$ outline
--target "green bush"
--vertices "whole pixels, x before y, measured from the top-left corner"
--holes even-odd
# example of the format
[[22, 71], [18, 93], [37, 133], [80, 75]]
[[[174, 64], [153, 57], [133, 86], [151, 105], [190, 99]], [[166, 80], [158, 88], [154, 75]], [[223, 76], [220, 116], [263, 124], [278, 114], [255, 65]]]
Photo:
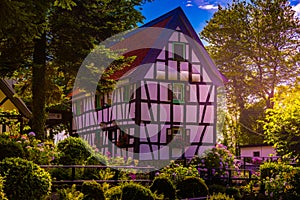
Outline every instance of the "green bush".
[[261, 178], [260, 192], [270, 198], [285, 199], [300, 199], [300, 180], [299, 182], [300, 174], [300, 169], [289, 165], [284, 163], [267, 162], [260, 166]]
[[232, 197], [229, 197], [228, 195], [220, 193], [216, 194], [214, 194], [211, 196], [210, 197], [208, 200], [236, 200]]
[[80, 138], [70, 137], [67, 138], [59, 142], [57, 146], [58, 152], [60, 153], [59, 160], [59, 164], [68, 165], [79, 165], [84, 164], [87, 159], [91, 156], [93, 151], [92, 148], [87, 142]]
[[109, 189], [105, 192], [105, 197], [110, 200], [120, 200], [121, 198], [122, 190], [121, 186], [117, 186], [113, 187]]
[[170, 179], [174, 184], [175, 186], [186, 177], [188, 176], [191, 177], [199, 177], [199, 174], [197, 168], [193, 166], [185, 167], [183, 165], [172, 162], [171, 164], [167, 166], [160, 170], [159, 177], [166, 177]]
[[[216, 146], [210, 149], [206, 150], [202, 156], [201, 157], [195, 156], [190, 162], [190, 166], [197, 166], [199, 169], [201, 174], [199, 175], [202, 177], [207, 176], [218, 177], [216, 178], [227, 176], [229, 172], [225, 170], [228, 168], [234, 168], [238, 169], [239, 165], [238, 164], [234, 162], [234, 156], [227, 148], [227, 147], [221, 144], [217, 144]], [[223, 184], [224, 182], [225, 181], [218, 179], [220, 180], [214, 180], [214, 184], [215, 183]]]
[[6, 196], [3, 189], [4, 183], [3, 177], [0, 176], [0, 200], [8, 200], [6, 197]]
[[50, 193], [51, 189], [51, 179], [50, 174], [36, 164], [35, 165], [32, 161], [28, 161], [21, 158], [7, 158], [0, 162], [0, 174], [5, 177], [4, 191], [9, 199], [35, 200], [43, 199], [43, 197]]
[[268, 177], [271, 178], [275, 178], [276, 176], [277, 175], [282, 172], [290, 172], [294, 169], [293, 166], [282, 163], [270, 162], [266, 162], [261, 165], [260, 166], [260, 175], [261, 179], [264, 179]]
[[185, 198], [204, 197], [208, 195], [208, 188], [203, 179], [196, 177], [186, 177], [185, 179], [178, 183], [177, 188], [177, 196], [181, 198], [181, 199]]
[[83, 183], [81, 191], [84, 195], [84, 200], [105, 200], [104, 193], [100, 184], [95, 181], [85, 181]]
[[209, 185], [208, 188], [209, 188], [209, 192], [210, 194], [217, 193], [215, 194], [221, 193], [225, 193], [226, 191], [226, 187], [222, 185], [214, 184], [213, 185]]
[[84, 198], [84, 194], [79, 191], [76, 190], [76, 185], [72, 185], [72, 187], [70, 188], [64, 188], [60, 189], [57, 191], [58, 195], [58, 199], [61, 200], [83, 200]]
[[164, 199], [171, 199], [169, 200], [175, 199], [176, 194], [176, 190], [174, 186], [170, 180], [168, 178], [164, 177], [156, 177], [153, 182], [151, 186], [150, 185], [150, 189], [152, 192], [157, 194], [160, 195], [162, 194], [164, 197]]
[[122, 191], [121, 200], [154, 200], [154, 196], [151, 191], [151, 190], [143, 186], [136, 183], [131, 182], [131, 183], [126, 184], [123, 186], [122, 187]]
[[241, 199], [242, 197], [238, 188], [233, 187], [229, 187], [227, 188], [226, 189], [226, 194], [230, 196], [231, 197], [232, 197], [236, 200]]
[[25, 154], [25, 153], [21, 144], [17, 142], [7, 139], [1, 138], [0, 141], [0, 161], [4, 159], [5, 158], [15, 157], [19, 157], [23, 158]]
[[[107, 158], [104, 156], [98, 153], [96, 154], [94, 154], [87, 158], [86, 165], [106, 165], [107, 163]], [[95, 168], [86, 168], [84, 169], [84, 173], [83, 177], [86, 179], [90, 179], [88, 180], [95, 179], [99, 179], [99, 171], [103, 169]]]

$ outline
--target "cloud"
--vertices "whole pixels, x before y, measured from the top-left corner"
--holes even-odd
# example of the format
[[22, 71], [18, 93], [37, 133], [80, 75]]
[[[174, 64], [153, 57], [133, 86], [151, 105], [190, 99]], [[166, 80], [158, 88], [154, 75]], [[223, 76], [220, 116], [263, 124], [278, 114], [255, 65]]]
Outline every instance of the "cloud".
[[292, 9], [296, 12], [296, 16], [300, 17], [300, 3], [296, 4], [298, 5], [292, 6]]
[[218, 9], [218, 6], [212, 5], [213, 4], [210, 4], [206, 5], [202, 5], [198, 6], [198, 8], [206, 10], [214, 10]]
[[193, 5], [191, 0], [187, 0], [186, 3], [186, 7], [192, 7]]

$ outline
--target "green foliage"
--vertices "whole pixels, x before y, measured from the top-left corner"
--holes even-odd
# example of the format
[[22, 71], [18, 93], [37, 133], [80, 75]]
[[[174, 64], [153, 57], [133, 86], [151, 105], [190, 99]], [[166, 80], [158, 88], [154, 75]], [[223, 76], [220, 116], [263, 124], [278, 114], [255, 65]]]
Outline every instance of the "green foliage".
[[214, 194], [207, 199], [210, 200], [236, 200], [234, 198], [229, 196], [225, 194], [219, 193], [215, 194]]
[[[32, 70], [31, 77], [26, 77], [22, 74], [19, 80], [26, 79], [31, 79], [31, 84], [32, 110], [33, 114], [32, 127], [37, 134], [38, 138], [43, 139], [46, 119], [45, 107], [46, 101], [46, 94], [51, 93], [48, 97], [52, 98], [52, 94], [57, 92], [52, 93], [51, 88], [61, 88], [65, 95], [72, 84], [82, 62], [94, 45], [117, 33], [131, 29], [136, 26], [138, 22], [142, 22], [143, 18], [141, 12], [137, 9], [148, 0], [126, 1], [128, 0], [114, 1], [107, 1], [89, 0], [85, 1], [59, 0], [52, 1], [48, 0], [42, 1], [24, 0], [26, 1], [6, 1], [1, 4], [0, 12], [1, 19], [8, 19], [0, 22], [0, 32], [1, 40], [0, 49], [1, 67], [0, 76], [10, 75], [19, 68]], [[49, 75], [54, 71], [61, 76], [49, 78]], [[51, 87], [54, 85], [58, 87]]]
[[25, 153], [21, 144], [12, 140], [11, 140], [7, 138], [0, 137], [0, 161], [4, 159], [4, 158], [15, 157], [19, 157], [23, 158], [25, 155]]
[[208, 195], [208, 188], [203, 179], [196, 177], [186, 177], [185, 179], [179, 182], [176, 188], [177, 190], [177, 196], [181, 198], [181, 199], [186, 198], [204, 197]]
[[50, 164], [57, 155], [57, 153], [53, 143], [48, 141], [42, 142], [35, 137], [35, 133], [31, 132], [27, 134], [23, 134], [16, 133], [13, 135], [6, 134], [2, 134], [0, 137], [0, 151], [2, 151], [1, 155], [0, 156], [0, 160], [4, 158], [5, 157], [17, 157], [26, 158], [26, 160], [32, 161], [37, 164], [44, 165]]
[[268, 177], [271, 178], [271, 177], [274, 178], [280, 173], [285, 172], [289, 173], [290, 172], [293, 170], [293, 166], [284, 163], [278, 162], [266, 162], [261, 165], [260, 166], [260, 175], [261, 179], [264, 179]]
[[151, 191], [151, 190], [143, 186], [136, 183], [130, 182], [131, 183], [124, 184], [122, 187], [122, 191], [121, 200], [154, 200], [154, 196]]
[[93, 151], [91, 147], [87, 142], [80, 138], [70, 137], [67, 138], [59, 142], [57, 146], [58, 152], [60, 153], [59, 160], [59, 164], [68, 165], [77, 165], [84, 164], [87, 159], [92, 155]]
[[300, 93], [300, 88], [296, 84], [296, 87], [290, 90], [286, 89], [282, 92], [278, 94], [274, 100], [274, 108], [267, 110], [266, 114], [266, 118], [264, 122], [265, 138], [266, 142], [274, 145], [278, 154], [297, 159], [300, 155]]
[[209, 185], [208, 187], [209, 189], [209, 193], [212, 194], [217, 193], [215, 194], [220, 193], [225, 193], [226, 191], [226, 187], [222, 185], [214, 184], [213, 185]]
[[[97, 153], [95, 153], [88, 158], [86, 162], [86, 165], [103, 165], [103, 166], [107, 164], [107, 158], [101, 154]], [[99, 173], [104, 169], [92, 168], [86, 168], [84, 169], [84, 173], [83, 175], [85, 179], [98, 179], [100, 178]], [[103, 178], [102, 180], [104, 180]]]
[[[227, 151], [227, 147], [221, 144], [217, 144], [216, 146], [211, 149], [206, 150], [202, 156], [200, 157], [196, 156], [191, 160], [190, 165], [199, 167], [199, 168], [201, 175], [205, 174], [205, 175], [217, 177], [222, 177], [226, 175], [227, 175], [228, 171], [225, 170], [228, 168], [232, 168], [237, 167], [239, 166], [235, 166], [234, 160], [234, 156], [228, 149]], [[212, 174], [208, 174], [210, 169]]]
[[226, 188], [226, 194], [230, 196], [231, 197], [232, 197], [236, 200], [241, 199], [242, 197], [242, 196], [239, 189], [234, 187], [230, 187]]
[[112, 187], [108, 189], [105, 193], [105, 197], [110, 200], [120, 200], [121, 198], [122, 191], [122, 187], [120, 186], [114, 186], [116, 187]]
[[95, 181], [85, 181], [87, 182], [83, 182], [81, 191], [84, 195], [84, 200], [105, 200], [105, 198], [103, 190], [100, 184]]
[[51, 190], [51, 179], [50, 174], [36, 164], [30, 161], [25, 160], [20, 158], [7, 158], [0, 162], [0, 174], [5, 177], [4, 191], [9, 199], [14, 199], [35, 200], [39, 200], [49, 194]]
[[171, 199], [169, 200], [175, 199], [176, 194], [176, 190], [174, 185], [173, 184], [168, 178], [164, 177], [156, 177], [150, 187], [150, 190], [154, 193], [158, 194], [159, 195], [163, 195], [164, 199]]
[[84, 198], [84, 194], [79, 191], [76, 190], [76, 186], [75, 184], [70, 188], [64, 188], [60, 189], [57, 191], [59, 198], [59, 200], [83, 200]]
[[264, 163], [264, 164], [260, 166], [261, 176], [261, 192], [265, 194], [266, 196], [271, 197], [277, 199], [298, 199], [300, 196], [299, 190], [300, 188], [300, 184], [299, 180], [300, 174], [300, 168], [298, 168], [282, 163], [274, 163], [268, 162], [270, 163]]
[[172, 181], [174, 184], [175, 185], [176, 185], [186, 177], [186, 176], [199, 177], [199, 175], [198, 171], [194, 166], [184, 167], [183, 165], [172, 162], [171, 164], [161, 169], [159, 174], [157, 175], [160, 177], [165, 177]]
[[6, 196], [3, 189], [4, 185], [4, 181], [2, 176], [0, 176], [0, 200], [8, 200], [6, 197]]
[[[271, 1], [259, 0], [248, 1], [240, 0], [235, 0], [232, 4], [228, 4], [225, 8], [220, 6], [201, 33], [202, 38], [207, 41], [209, 45], [207, 48], [218, 68], [229, 80], [225, 85], [226, 87], [229, 112], [232, 116], [236, 116], [237, 124], [228, 123], [235, 126], [234, 130], [235, 134], [242, 144], [246, 144], [250, 141], [254, 141], [262, 138], [258, 134], [262, 134], [261, 127], [256, 121], [262, 117], [266, 108], [273, 108], [272, 100], [277, 87], [283, 83], [291, 85], [299, 75], [299, 54], [294, 48], [299, 48], [299, 34], [298, 29], [300, 22], [298, 18], [294, 16], [294, 12], [288, 0], [275, 0]], [[247, 135], [239, 139], [239, 136]]]

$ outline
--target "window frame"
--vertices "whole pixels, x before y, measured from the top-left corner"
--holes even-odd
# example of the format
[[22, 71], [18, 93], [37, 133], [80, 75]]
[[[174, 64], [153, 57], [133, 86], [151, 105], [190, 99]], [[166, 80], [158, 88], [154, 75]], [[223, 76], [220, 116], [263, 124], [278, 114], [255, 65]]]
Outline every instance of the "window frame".
[[[185, 100], [186, 95], [190, 95], [185, 93], [187, 92], [187, 89], [184, 83], [171, 83], [169, 84], [168, 85], [168, 100], [171, 101], [172, 99], [172, 102], [177, 104], [184, 103], [186, 99]], [[175, 87], [176, 89], [180, 88], [180, 91], [176, 90], [177, 91], [174, 91]], [[181, 96], [181, 98], [176, 98], [180, 95], [177, 94], [180, 94]]]
[[[173, 60], [179, 61], [183, 61], [186, 60], [186, 44], [182, 42], [172, 42], [172, 56]], [[177, 52], [175, 52], [175, 46], [177, 45], [180, 46], [178, 45], [182, 46], [182, 55], [178, 55], [180, 54]]]
[[253, 157], [260, 157], [260, 151], [253, 151]]

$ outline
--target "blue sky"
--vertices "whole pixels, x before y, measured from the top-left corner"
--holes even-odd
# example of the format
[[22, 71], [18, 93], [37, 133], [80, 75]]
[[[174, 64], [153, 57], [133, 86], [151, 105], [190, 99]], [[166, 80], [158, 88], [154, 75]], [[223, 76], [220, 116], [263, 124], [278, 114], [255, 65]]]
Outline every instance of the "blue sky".
[[[181, 6], [190, 21], [197, 33], [201, 32], [205, 26], [207, 21], [213, 16], [213, 13], [217, 11], [218, 4], [223, 7], [232, 2], [232, 0], [155, 0], [152, 2], [147, 2], [143, 7], [142, 14], [147, 18], [143, 21], [146, 23], [154, 19], [179, 6]], [[300, 0], [290, 0], [291, 4], [300, 18]]]

